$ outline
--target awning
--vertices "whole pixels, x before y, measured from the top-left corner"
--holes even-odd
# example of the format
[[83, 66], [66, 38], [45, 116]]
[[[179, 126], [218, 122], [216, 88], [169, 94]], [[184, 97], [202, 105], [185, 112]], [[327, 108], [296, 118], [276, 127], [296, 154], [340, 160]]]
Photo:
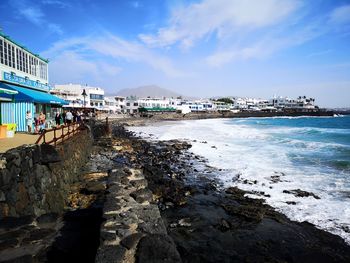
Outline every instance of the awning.
[[0, 88], [0, 93], [2, 93], [12, 95], [18, 94], [18, 92], [16, 91], [3, 88]]
[[33, 102], [47, 104], [67, 105], [69, 103], [64, 100], [48, 93], [35, 90], [27, 88], [21, 87], [15, 85], [0, 83], [0, 88], [8, 89], [10, 90], [17, 91], [18, 93], [15, 97], [15, 101], [20, 102]]

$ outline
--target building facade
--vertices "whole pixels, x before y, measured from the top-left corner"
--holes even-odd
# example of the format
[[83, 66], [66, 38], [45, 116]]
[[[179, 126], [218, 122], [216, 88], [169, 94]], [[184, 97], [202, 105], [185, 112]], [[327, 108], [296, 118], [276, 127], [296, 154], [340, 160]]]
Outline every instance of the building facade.
[[25, 116], [27, 111], [31, 112], [34, 117], [38, 117], [41, 111], [45, 114], [49, 124], [56, 111], [66, 103], [64, 100], [50, 94], [48, 67], [48, 60], [44, 59], [21, 45], [17, 43], [7, 36], [0, 32], [0, 87], [3, 91], [0, 95], [0, 124], [4, 124], [15, 123], [17, 127], [17, 131], [27, 131]]
[[[69, 108], [73, 108], [82, 109], [82, 108], [98, 110], [102, 111], [105, 110], [104, 105], [105, 107], [104, 90], [101, 88], [78, 84], [65, 84], [61, 85], [55, 85], [54, 88], [50, 92], [55, 95], [67, 101], [69, 103], [64, 107]], [[85, 90], [85, 95], [83, 94]]]

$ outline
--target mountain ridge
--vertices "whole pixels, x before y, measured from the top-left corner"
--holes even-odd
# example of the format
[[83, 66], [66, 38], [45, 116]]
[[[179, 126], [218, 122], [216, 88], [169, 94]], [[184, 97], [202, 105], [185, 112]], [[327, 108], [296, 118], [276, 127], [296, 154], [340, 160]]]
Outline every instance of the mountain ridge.
[[172, 91], [164, 88], [162, 88], [156, 85], [145, 85], [147, 86], [142, 86], [135, 88], [130, 88], [119, 90], [116, 94], [117, 96], [121, 96], [126, 97], [135, 96], [139, 98], [154, 97], [159, 97], [157, 98], [166, 97], [171, 98], [171, 97], [175, 98], [181, 96], [181, 94]]

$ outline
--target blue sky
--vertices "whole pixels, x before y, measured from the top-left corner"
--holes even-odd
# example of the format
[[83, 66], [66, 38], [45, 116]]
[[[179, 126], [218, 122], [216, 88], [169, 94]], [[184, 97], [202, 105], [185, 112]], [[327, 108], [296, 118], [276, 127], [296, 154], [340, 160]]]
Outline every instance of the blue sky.
[[339, 107], [350, 106], [350, 0], [198, 0], [194, 1], [176, 0], [147, 0], [141, 1], [113, 0], [3, 0], [0, 3], [0, 26], [5, 34], [35, 52], [49, 59], [50, 84], [80, 83], [103, 87], [110, 94], [122, 89], [154, 84], [186, 95], [202, 97], [234, 95], [270, 98], [275, 94], [293, 97], [300, 95], [314, 96], [320, 106]]

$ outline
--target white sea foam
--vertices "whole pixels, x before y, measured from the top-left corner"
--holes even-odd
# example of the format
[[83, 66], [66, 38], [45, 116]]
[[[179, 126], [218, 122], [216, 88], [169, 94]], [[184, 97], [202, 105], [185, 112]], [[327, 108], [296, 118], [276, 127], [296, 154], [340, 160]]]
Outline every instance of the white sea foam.
[[[208, 159], [209, 165], [224, 169], [220, 177], [226, 186], [236, 185], [244, 190], [253, 191], [262, 191], [271, 197], [264, 197], [266, 202], [293, 220], [300, 221], [307, 221], [314, 224], [318, 227], [342, 237], [350, 244], [350, 234], [343, 229], [350, 228], [350, 194], [345, 194], [350, 192], [350, 174], [346, 174], [329, 169], [316, 164], [312, 165], [296, 165], [293, 161], [301, 161], [306, 157], [302, 154], [312, 154], [318, 152], [324, 152], [332, 148], [342, 147], [341, 144], [331, 142], [305, 141], [282, 135], [301, 133], [315, 128], [296, 128], [282, 127], [256, 128], [245, 124], [244, 120], [237, 120], [233, 124], [221, 119], [214, 120], [186, 121], [174, 123], [170, 122], [160, 126], [130, 127], [129, 129], [136, 132], [143, 132], [142, 135], [155, 134], [150, 139], [168, 140], [173, 139], [181, 139], [193, 141], [191, 151]], [[298, 189], [314, 193], [322, 199], [317, 199], [310, 197], [299, 198], [287, 193], [283, 193], [283, 190], [293, 190]], [[271, 182], [271, 176], [280, 175], [280, 181], [276, 183]], [[253, 181], [257, 180], [256, 184], [249, 184], [243, 183], [244, 180]], [[240, 180], [232, 181], [239, 174]], [[294, 201], [296, 205], [286, 204]], [[261, 198], [260, 196], [250, 195], [256, 198]], [[289, 156], [294, 155], [294, 159]]]

